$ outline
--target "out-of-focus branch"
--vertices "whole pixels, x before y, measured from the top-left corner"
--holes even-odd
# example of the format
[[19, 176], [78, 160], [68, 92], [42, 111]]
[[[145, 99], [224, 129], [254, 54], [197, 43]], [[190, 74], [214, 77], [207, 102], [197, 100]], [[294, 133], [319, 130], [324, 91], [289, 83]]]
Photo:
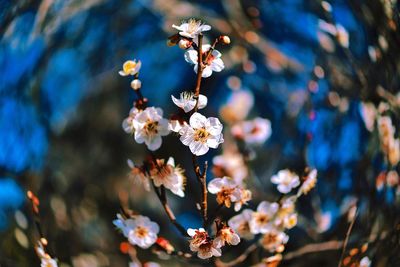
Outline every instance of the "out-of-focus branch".
[[344, 242], [345, 241], [337, 240], [332, 240], [334, 241], [329, 241], [321, 243], [311, 244], [305, 246], [300, 248], [299, 249], [285, 254], [283, 258], [283, 261], [291, 260], [302, 256], [306, 254], [314, 253], [332, 250], [338, 250], [343, 246]]
[[167, 201], [166, 194], [164, 186], [161, 186], [160, 188], [160, 192], [158, 189], [155, 185], [153, 181], [152, 182], [153, 188], [165, 211], [167, 215], [171, 222], [183, 236], [188, 236], [188, 235], [184, 227], [177, 221], [175, 216]]
[[257, 244], [252, 244], [241, 254], [238, 257], [231, 261], [227, 262], [222, 262], [221, 260], [217, 259], [215, 262], [216, 266], [219, 267], [231, 267], [241, 263], [246, 260], [249, 255], [258, 248]]

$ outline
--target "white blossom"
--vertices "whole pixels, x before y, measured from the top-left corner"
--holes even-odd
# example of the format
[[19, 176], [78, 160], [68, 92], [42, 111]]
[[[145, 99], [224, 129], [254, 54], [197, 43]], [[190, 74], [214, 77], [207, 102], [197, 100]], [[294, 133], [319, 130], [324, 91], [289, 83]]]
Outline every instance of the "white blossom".
[[282, 252], [284, 247], [280, 248], [283, 244], [286, 244], [289, 238], [289, 236], [282, 231], [277, 230], [272, 228], [273, 229], [270, 229], [265, 233], [264, 234], [260, 241], [260, 242], [264, 249], [268, 250], [270, 252], [274, 252], [278, 250], [280, 250], [277, 252]]
[[217, 196], [217, 200], [218, 204], [222, 205], [222, 204], [229, 208], [231, 205], [231, 203], [239, 201], [241, 198], [241, 192], [238, 186], [234, 180], [226, 176], [222, 178], [215, 178], [208, 183], [208, 189], [209, 193], [218, 195]]
[[240, 195], [240, 197], [238, 201], [235, 202], [234, 209], [236, 212], [240, 210], [243, 207], [241, 206], [248, 204], [246, 203], [252, 199], [252, 192], [250, 190], [241, 188], [240, 187], [239, 185]]
[[119, 74], [122, 76], [134, 75], [138, 73], [141, 67], [141, 61], [131, 60], [127, 60], [123, 65], [123, 69], [119, 71]]
[[217, 243], [209, 237], [208, 233], [203, 229], [205, 228], [194, 229], [190, 228], [186, 231], [191, 238], [190, 243], [190, 250], [194, 252], [197, 252], [197, 254], [199, 258], [204, 259], [210, 258], [213, 256], [217, 257], [221, 256], [221, 250]]
[[142, 248], [148, 248], [155, 243], [157, 239], [157, 235], [159, 231], [159, 227], [157, 223], [151, 221], [148, 217], [139, 215], [136, 216], [132, 219], [125, 219], [119, 214], [117, 214], [117, 219], [113, 221], [114, 225], [121, 230], [124, 236], [128, 238], [128, 240], [132, 245], [136, 245]]
[[56, 260], [51, 258], [41, 258], [41, 267], [58, 267], [58, 265]]
[[131, 170], [128, 176], [131, 179], [136, 183], [141, 184], [143, 185], [146, 191], [150, 191], [150, 180], [149, 182], [150, 177], [147, 174], [143, 169], [142, 167], [136, 166], [134, 164], [129, 158], [127, 161], [127, 163]]
[[206, 154], [210, 148], [217, 148], [219, 144], [223, 142], [222, 130], [223, 126], [218, 119], [213, 117], [207, 118], [199, 113], [195, 112], [190, 118], [189, 122], [190, 126], [188, 124], [182, 128], [179, 133], [181, 135], [180, 139], [183, 144], [189, 147], [192, 153], [198, 156]]
[[245, 164], [243, 157], [240, 153], [227, 152], [226, 153], [224, 149], [224, 153], [213, 158], [213, 172], [215, 176], [220, 177], [226, 176], [231, 177], [237, 182], [235, 183], [242, 184], [244, 179], [248, 176], [248, 170]]
[[134, 131], [134, 138], [137, 143], [145, 143], [149, 150], [156, 150], [161, 147], [162, 141], [161, 136], [165, 136], [169, 134], [169, 127], [168, 120], [163, 118], [163, 111], [159, 108], [149, 107], [137, 114], [133, 121]]
[[277, 187], [278, 191], [284, 194], [288, 193], [294, 188], [300, 185], [300, 180], [297, 174], [294, 173], [286, 169], [284, 170], [280, 170], [277, 175], [272, 176], [271, 181], [273, 183], [278, 185]]
[[370, 267], [371, 263], [370, 259], [366, 256], [362, 258], [359, 264], [359, 267]]
[[252, 217], [249, 224], [250, 225], [250, 229], [253, 234], [264, 233], [268, 232], [271, 228], [274, 228], [273, 221], [273, 219], [277, 212], [279, 208], [279, 204], [274, 202], [275, 203], [271, 203], [266, 201], [262, 201], [258, 206], [256, 212], [253, 212]]
[[172, 25], [172, 27], [178, 30], [180, 35], [185, 37], [194, 39], [201, 33], [205, 31], [209, 31], [211, 28], [211, 26], [204, 24], [199, 20], [194, 19], [190, 19], [186, 22], [183, 22], [180, 26], [174, 25]]
[[317, 171], [318, 170], [314, 169], [310, 171], [302, 185], [300, 187], [298, 191], [297, 196], [299, 196], [302, 194], [306, 195], [312, 188], [314, 188], [317, 182]]
[[[176, 105], [182, 109], [187, 113], [192, 110], [193, 110], [196, 104], [196, 99], [193, 97], [195, 96], [193, 92], [183, 92], [181, 93], [180, 94], [180, 98], [178, 99], [171, 95], [172, 100], [174, 103]], [[203, 108], [207, 105], [207, 97], [201, 94], [199, 94], [198, 101], [198, 109], [202, 109]]]
[[231, 228], [227, 226], [225, 226], [221, 229], [219, 230], [215, 239], [216, 245], [219, 247], [221, 247], [225, 245], [226, 242], [229, 245], [236, 245], [240, 243], [240, 238], [238, 234]]
[[272, 134], [271, 125], [270, 121], [268, 119], [258, 118], [258, 117], [252, 120], [240, 122], [234, 125], [231, 130], [233, 135], [237, 138], [241, 139], [245, 142], [249, 144], [261, 144], [265, 142]]
[[184, 186], [186, 179], [183, 173], [183, 169], [175, 165], [174, 158], [170, 157], [165, 165], [163, 160], [157, 160], [159, 165], [151, 168], [150, 174], [155, 186], [159, 187], [162, 185], [171, 190], [171, 192], [181, 197], [184, 197]]
[[[208, 54], [210, 49], [211, 49], [211, 45], [207, 44], [203, 45], [202, 46], [203, 60], [205, 60], [205, 66], [202, 73], [202, 77], [205, 78], [211, 76], [213, 71], [218, 72], [222, 71], [225, 67], [223, 62], [221, 58], [221, 53], [217, 50], [212, 50], [211, 54], [207, 57]], [[188, 63], [194, 64], [194, 70], [197, 74], [198, 66], [198, 51], [192, 48], [190, 48], [190, 49], [186, 51], [184, 55], [185, 59]]]
[[46, 252], [41, 242], [39, 241], [35, 247], [36, 252], [41, 261], [41, 267], [58, 267], [58, 265], [56, 259], [51, 258], [51, 256], [47, 253]]
[[234, 216], [228, 221], [228, 225], [237, 233], [239, 234], [239, 236], [245, 239], [251, 240], [254, 236], [254, 234], [250, 231], [250, 227], [249, 223], [252, 218], [253, 211], [249, 209], [245, 209], [239, 214]]
[[134, 107], [130, 110], [129, 115], [126, 119], [125, 118], [122, 124], [122, 127], [126, 133], [131, 134], [135, 133], [134, 132], [134, 128], [133, 121], [135, 118], [137, 114], [139, 114], [140, 111], [135, 107]]

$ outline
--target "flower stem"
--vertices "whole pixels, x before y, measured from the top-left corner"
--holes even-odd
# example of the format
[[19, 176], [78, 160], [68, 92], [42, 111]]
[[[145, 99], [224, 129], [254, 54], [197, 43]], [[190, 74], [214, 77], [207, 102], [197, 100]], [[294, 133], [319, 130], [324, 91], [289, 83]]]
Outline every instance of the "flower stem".
[[160, 192], [158, 189], [155, 185], [153, 181], [152, 182], [153, 188], [163, 207], [167, 215], [171, 222], [176, 228], [183, 236], [188, 236], [188, 235], [184, 227], [177, 221], [175, 216], [172, 210], [168, 204], [166, 196], [165, 187], [163, 186], [160, 187]]
[[198, 54], [198, 62], [197, 77], [195, 91], [195, 96], [196, 102], [193, 112], [197, 112], [198, 108], [199, 97], [201, 86], [202, 73], [204, 68], [203, 60], [202, 47], [202, 43], [203, 35], [201, 34], [199, 34], [198, 39], [198, 46], [197, 50]]

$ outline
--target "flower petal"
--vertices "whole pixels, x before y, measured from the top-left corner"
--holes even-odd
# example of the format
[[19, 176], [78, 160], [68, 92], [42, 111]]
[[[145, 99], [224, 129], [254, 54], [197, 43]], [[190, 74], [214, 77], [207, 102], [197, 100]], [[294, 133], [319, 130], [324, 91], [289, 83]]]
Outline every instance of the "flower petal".
[[197, 112], [195, 112], [190, 118], [189, 123], [192, 128], [197, 129], [201, 128], [206, 126], [207, 118], [199, 113]]

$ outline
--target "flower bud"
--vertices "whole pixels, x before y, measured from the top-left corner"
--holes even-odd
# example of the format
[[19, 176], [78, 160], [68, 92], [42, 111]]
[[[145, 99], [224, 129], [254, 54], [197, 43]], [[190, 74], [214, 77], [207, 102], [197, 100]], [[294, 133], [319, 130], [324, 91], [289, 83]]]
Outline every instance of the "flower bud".
[[221, 42], [226, 45], [229, 44], [230, 44], [231, 40], [230, 40], [229, 36], [223, 35], [225, 36], [221, 36], [219, 37], [220, 41]]
[[179, 42], [179, 47], [182, 49], [187, 49], [187, 48], [191, 47], [192, 43], [192, 42], [186, 39], [181, 39]]
[[137, 90], [141, 88], [141, 81], [138, 79], [134, 79], [131, 83], [131, 88], [135, 90]]

